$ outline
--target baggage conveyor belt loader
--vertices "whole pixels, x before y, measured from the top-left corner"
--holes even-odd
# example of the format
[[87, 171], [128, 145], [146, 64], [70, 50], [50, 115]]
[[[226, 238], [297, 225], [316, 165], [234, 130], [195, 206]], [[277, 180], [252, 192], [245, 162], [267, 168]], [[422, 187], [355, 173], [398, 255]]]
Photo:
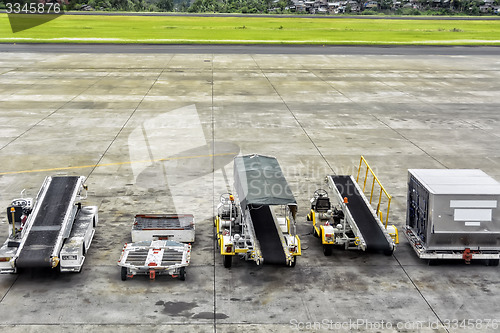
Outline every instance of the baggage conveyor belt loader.
[[[83, 184], [85, 180], [85, 176], [55, 176], [46, 178], [35, 199], [22, 197], [14, 200], [7, 210], [9, 225], [9, 237], [0, 249], [0, 273], [16, 273], [19, 269], [44, 268], [57, 268], [62, 272], [80, 272], [85, 259], [85, 255], [89, 248], [93, 238], [98, 218], [96, 206], [83, 207], [80, 201], [86, 199], [86, 188]], [[80, 193], [85, 192], [85, 197]]]
[[296, 234], [296, 225], [295, 218], [297, 210], [296, 201], [284, 177], [280, 166], [276, 158], [255, 154], [234, 157], [234, 187], [238, 198], [229, 193], [223, 194], [218, 207], [218, 214], [215, 219], [215, 224], [217, 239], [217, 244], [223, 259], [224, 267], [229, 268], [232, 264], [232, 257], [237, 256], [254, 261], [258, 264], [275, 264], [295, 267], [297, 256], [301, 255], [300, 239]]
[[[331, 175], [326, 177], [327, 184], [333, 194], [332, 198], [328, 197], [328, 192], [322, 189], [316, 190], [311, 201], [311, 209], [307, 217], [307, 221], [312, 221], [313, 235], [321, 239], [324, 255], [330, 256], [335, 245], [347, 249], [357, 249], [372, 252], [381, 252], [387, 255], [391, 255], [399, 241], [397, 228], [393, 226], [384, 226], [381, 221], [380, 200], [376, 212], [371, 206], [371, 199], [367, 199], [354, 177], [349, 175]], [[373, 173], [373, 182], [377, 181], [381, 187], [380, 198], [385, 191]], [[360, 160], [366, 162], [367, 172], [371, 169], [362, 156]], [[390, 195], [386, 195], [390, 204]], [[334, 200], [333, 204], [330, 199]]]

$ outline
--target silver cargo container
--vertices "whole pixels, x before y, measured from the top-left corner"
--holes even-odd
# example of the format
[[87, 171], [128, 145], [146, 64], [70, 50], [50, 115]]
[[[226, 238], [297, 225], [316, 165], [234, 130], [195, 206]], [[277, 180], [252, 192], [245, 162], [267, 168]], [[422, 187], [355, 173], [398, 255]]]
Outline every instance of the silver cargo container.
[[417, 245], [426, 251], [463, 251], [467, 249], [474, 251], [500, 251], [500, 212], [498, 206], [500, 195], [500, 184], [481, 170], [475, 169], [409, 169], [408, 173], [407, 226], [409, 233], [417, 236], [418, 240]]

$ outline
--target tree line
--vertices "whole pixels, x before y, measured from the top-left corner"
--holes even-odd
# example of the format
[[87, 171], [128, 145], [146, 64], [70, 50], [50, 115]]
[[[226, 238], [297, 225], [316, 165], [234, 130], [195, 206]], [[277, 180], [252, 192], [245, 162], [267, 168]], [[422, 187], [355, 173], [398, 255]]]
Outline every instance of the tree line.
[[[291, 14], [295, 13], [293, 0], [62, 0], [64, 10], [128, 11], [133, 12], [176, 12], [199, 13], [257, 13]], [[500, 14], [497, 8], [500, 6], [500, 0], [494, 0], [490, 3], [490, 8], [479, 10], [486, 0], [452, 0], [448, 1], [416, 0], [417, 6], [403, 6], [395, 7], [392, 0], [377, 0], [377, 7], [365, 8], [366, 3], [370, 0], [357, 0], [357, 10], [351, 10], [349, 5], [343, 14], [360, 14], [364, 15], [377, 14], [416, 15], [465, 15]], [[4, 9], [7, 2], [30, 3], [32, 0], [0, 0], [0, 9]], [[408, 3], [408, 0], [403, 0], [402, 3]]]

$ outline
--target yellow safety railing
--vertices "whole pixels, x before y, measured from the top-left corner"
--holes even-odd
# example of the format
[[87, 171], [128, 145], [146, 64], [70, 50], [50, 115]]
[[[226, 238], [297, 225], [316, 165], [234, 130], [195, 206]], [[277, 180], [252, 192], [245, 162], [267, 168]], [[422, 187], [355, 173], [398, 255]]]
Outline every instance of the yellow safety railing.
[[[370, 172], [372, 176], [372, 182], [369, 202], [372, 203], [374, 193], [375, 181], [379, 185], [380, 189], [377, 208], [376, 213], [382, 216], [380, 207], [382, 202], [382, 197], [384, 193], [387, 199], [387, 210], [385, 216], [385, 228], [387, 229], [389, 214], [391, 199], [392, 197], [390, 196], [382, 185], [377, 177], [363, 156], [361, 156], [356, 180], [359, 185], [359, 178], [363, 162], [366, 166], [365, 176], [363, 184], [363, 192], [365, 192], [366, 185], [368, 177], [368, 173]], [[384, 222], [381, 218], [382, 224]]]

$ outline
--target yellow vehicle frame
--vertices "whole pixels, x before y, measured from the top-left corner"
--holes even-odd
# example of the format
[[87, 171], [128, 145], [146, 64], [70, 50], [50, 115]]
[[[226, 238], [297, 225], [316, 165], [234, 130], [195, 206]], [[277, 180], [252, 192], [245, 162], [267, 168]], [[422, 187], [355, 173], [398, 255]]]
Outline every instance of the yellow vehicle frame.
[[223, 240], [222, 234], [220, 230], [220, 220], [219, 216], [217, 216], [214, 221], [217, 232], [217, 240], [221, 255], [233, 255], [233, 256], [237, 253], [243, 253], [247, 251], [245, 250], [239, 249], [235, 251], [234, 251], [234, 247], [231, 243], [231, 247], [233, 250], [232, 252], [226, 252], [225, 249], [226, 248], [222, 243], [222, 238]]
[[323, 245], [334, 245], [335, 243], [335, 239], [333, 236], [333, 241], [329, 242], [325, 240], [324, 226], [321, 225], [319, 228], [316, 225], [315, 211], [312, 208], [310, 212], [308, 215], [309, 220], [311, 220], [313, 224], [313, 227], [315, 231], [318, 236], [321, 236], [321, 240]]
[[297, 243], [297, 252], [293, 253], [290, 254], [293, 256], [301, 256], [301, 244], [300, 239], [297, 234], [296, 236], [295, 234], [295, 236]]

